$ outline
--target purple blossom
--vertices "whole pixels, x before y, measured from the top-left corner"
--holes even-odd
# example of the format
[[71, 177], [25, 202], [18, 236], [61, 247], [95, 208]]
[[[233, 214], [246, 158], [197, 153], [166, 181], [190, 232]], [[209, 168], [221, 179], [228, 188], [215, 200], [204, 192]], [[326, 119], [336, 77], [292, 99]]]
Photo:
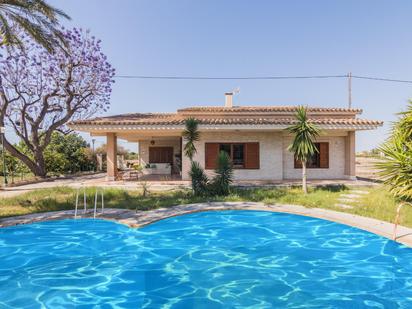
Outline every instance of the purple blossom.
[[3, 86], [10, 100], [14, 98], [19, 98], [8, 106], [8, 114], [15, 114], [13, 118], [21, 113], [24, 106], [29, 104], [29, 108], [24, 109], [25, 114], [33, 119], [37, 119], [39, 111], [43, 108], [44, 99], [47, 99], [49, 106], [46, 116], [41, 121], [42, 128], [46, 129], [72, 111], [71, 119], [79, 119], [89, 117], [98, 112], [107, 110], [110, 102], [111, 86], [113, 82], [114, 70], [107, 60], [107, 56], [101, 51], [100, 41], [86, 31], [74, 28], [72, 29], [64, 30], [69, 47], [68, 53], [58, 49], [54, 54], [48, 53], [44, 48], [35, 43], [28, 37], [24, 37], [26, 47], [25, 51], [15, 48], [1, 48], [0, 53], [7, 56], [0, 59], [0, 73], [3, 78]]

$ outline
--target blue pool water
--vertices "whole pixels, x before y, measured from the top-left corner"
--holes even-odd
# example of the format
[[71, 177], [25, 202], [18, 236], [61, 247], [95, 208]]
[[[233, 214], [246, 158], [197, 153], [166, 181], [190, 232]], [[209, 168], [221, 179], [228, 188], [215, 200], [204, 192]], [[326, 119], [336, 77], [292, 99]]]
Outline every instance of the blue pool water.
[[222, 211], [197, 213], [163, 220], [138, 230], [108, 221], [98, 220], [64, 220], [0, 229], [0, 308], [241, 308], [412, 308], [412, 250], [367, 232], [322, 220], [293, 215], [253, 211]]

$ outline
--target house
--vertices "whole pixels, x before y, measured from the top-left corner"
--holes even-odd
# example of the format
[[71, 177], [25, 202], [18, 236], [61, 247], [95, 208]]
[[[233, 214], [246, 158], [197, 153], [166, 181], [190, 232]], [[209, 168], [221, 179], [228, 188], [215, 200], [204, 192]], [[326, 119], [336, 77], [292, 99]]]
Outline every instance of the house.
[[[219, 151], [226, 151], [232, 158], [235, 180], [262, 180], [275, 181], [301, 178], [301, 166], [287, 149], [293, 138], [284, 129], [294, 123], [295, 106], [233, 106], [232, 93], [226, 93], [225, 106], [191, 107], [180, 109], [175, 113], [135, 113], [75, 121], [69, 124], [72, 129], [89, 133], [93, 136], [105, 136], [107, 140], [107, 180], [115, 180], [118, 172], [116, 159], [117, 139], [122, 139], [139, 144], [139, 158], [143, 166], [159, 167], [161, 170], [180, 175], [184, 181], [189, 178], [190, 161], [181, 153], [185, 142], [181, 137], [186, 118], [193, 117], [199, 121], [200, 139], [196, 144], [197, 152], [194, 157], [209, 174], [213, 173]], [[309, 118], [323, 130], [316, 143], [319, 152], [308, 161], [308, 178], [317, 179], [355, 179], [355, 146], [356, 130], [372, 130], [382, 125], [382, 121], [360, 119], [356, 116], [362, 113], [362, 109], [308, 107]]]

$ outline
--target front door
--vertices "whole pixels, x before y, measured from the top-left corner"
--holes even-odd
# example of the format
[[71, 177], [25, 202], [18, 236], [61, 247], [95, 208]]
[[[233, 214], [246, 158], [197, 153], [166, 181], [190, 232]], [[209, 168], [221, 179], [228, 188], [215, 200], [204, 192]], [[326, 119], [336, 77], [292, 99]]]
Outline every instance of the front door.
[[173, 164], [173, 147], [149, 147], [149, 163], [168, 163]]

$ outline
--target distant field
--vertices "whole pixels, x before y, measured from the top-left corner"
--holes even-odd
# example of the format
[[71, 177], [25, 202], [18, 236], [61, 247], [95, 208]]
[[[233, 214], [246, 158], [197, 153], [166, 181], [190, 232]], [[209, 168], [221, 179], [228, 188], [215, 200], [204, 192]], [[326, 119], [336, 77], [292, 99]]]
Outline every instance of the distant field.
[[378, 171], [375, 166], [377, 162], [381, 161], [381, 159], [377, 157], [371, 157], [357, 156], [356, 159], [356, 175], [357, 177], [366, 178], [374, 180], [379, 180], [379, 176], [377, 175]]

